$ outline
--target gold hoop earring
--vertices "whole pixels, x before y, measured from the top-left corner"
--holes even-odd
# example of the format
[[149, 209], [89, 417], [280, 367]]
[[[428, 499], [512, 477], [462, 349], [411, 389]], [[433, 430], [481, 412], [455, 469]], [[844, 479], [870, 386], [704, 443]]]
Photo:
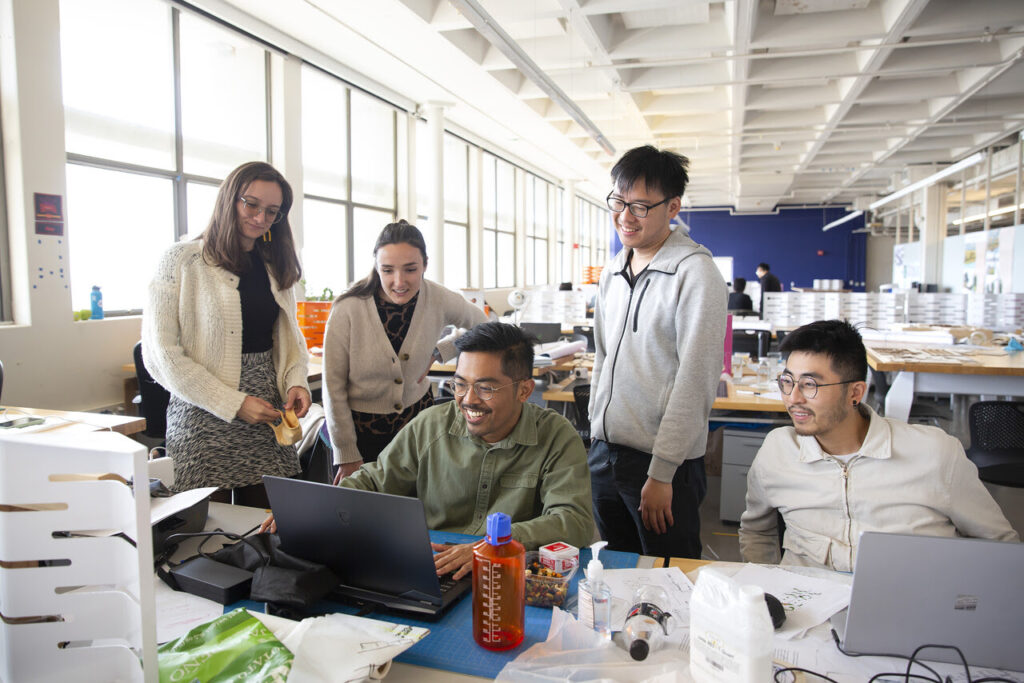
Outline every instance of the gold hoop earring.
[[268, 243], [272, 241], [272, 234], [270, 230], [268, 230], [268, 231], [264, 233], [262, 237], [264, 242]]

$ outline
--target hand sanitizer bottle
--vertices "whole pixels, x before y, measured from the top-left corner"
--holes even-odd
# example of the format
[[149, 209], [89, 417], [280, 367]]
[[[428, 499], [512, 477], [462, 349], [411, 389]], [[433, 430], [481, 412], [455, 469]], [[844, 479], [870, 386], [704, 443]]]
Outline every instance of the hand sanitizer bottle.
[[603, 565], [599, 559], [599, 551], [607, 545], [607, 541], [599, 541], [591, 545], [593, 557], [587, 565], [586, 578], [579, 581], [578, 588], [578, 610], [580, 623], [598, 632], [604, 639], [611, 640], [611, 611], [612, 597], [610, 588], [603, 582]]

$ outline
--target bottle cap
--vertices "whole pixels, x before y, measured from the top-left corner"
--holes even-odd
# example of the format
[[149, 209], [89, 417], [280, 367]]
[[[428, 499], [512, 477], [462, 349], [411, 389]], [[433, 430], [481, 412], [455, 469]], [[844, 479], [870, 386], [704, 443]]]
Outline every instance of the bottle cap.
[[593, 558], [588, 562], [586, 574], [588, 580], [592, 582], [599, 582], [603, 580], [603, 565], [599, 559], [599, 551], [607, 545], [607, 541], [598, 541], [591, 545]]
[[742, 602], [749, 604], [756, 604], [764, 602], [764, 591], [760, 587], [753, 585], [741, 585], [739, 588], [739, 595]]
[[630, 644], [629, 651], [632, 658], [637, 661], [641, 661], [646, 659], [649, 653], [650, 647], [648, 642], [644, 640], [635, 640]]
[[487, 534], [486, 539], [488, 544], [495, 546], [507, 544], [511, 539], [511, 522], [510, 518], [507, 514], [499, 512], [491, 513], [487, 518]]

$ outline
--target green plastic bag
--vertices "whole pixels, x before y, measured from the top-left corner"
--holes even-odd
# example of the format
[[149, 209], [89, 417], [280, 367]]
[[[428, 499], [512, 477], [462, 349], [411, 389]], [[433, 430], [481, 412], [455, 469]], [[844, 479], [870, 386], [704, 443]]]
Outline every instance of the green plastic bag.
[[259, 621], [253, 617], [242, 607], [193, 629], [179, 639], [166, 643], [159, 648], [158, 666], [160, 683], [240, 683], [254, 681], [273, 683], [285, 683], [293, 660], [293, 654]]

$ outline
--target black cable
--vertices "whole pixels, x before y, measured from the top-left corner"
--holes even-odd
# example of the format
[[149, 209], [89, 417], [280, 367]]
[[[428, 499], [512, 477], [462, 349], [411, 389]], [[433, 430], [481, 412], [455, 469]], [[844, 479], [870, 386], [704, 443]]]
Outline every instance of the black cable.
[[927, 676], [909, 673], [893, 672], [883, 672], [874, 675], [867, 683], [873, 683], [883, 677], [891, 676], [896, 677], [900, 677], [907, 681], [911, 678], [923, 680], [933, 683], [942, 683], [942, 679], [937, 679]]
[[[874, 656], [888, 657], [906, 660], [913, 662], [916, 661], [904, 655], [884, 653], [855, 653], [846, 651], [841, 644], [839, 637], [835, 629], [830, 629], [833, 639], [838, 650], [846, 656], [851, 657]], [[918, 665], [927, 670], [935, 677], [932, 680], [938, 683], [942, 683], [942, 678], [940, 674], [924, 663], [917, 661]], [[967, 683], [972, 683], [969, 678]]]
[[839, 683], [830, 677], [829, 677], [811, 670], [798, 667], [787, 667], [785, 668], [777, 669], [773, 677], [774, 683], [781, 683], [778, 678], [779, 674], [791, 672], [798, 672], [812, 675], [830, 683]]

